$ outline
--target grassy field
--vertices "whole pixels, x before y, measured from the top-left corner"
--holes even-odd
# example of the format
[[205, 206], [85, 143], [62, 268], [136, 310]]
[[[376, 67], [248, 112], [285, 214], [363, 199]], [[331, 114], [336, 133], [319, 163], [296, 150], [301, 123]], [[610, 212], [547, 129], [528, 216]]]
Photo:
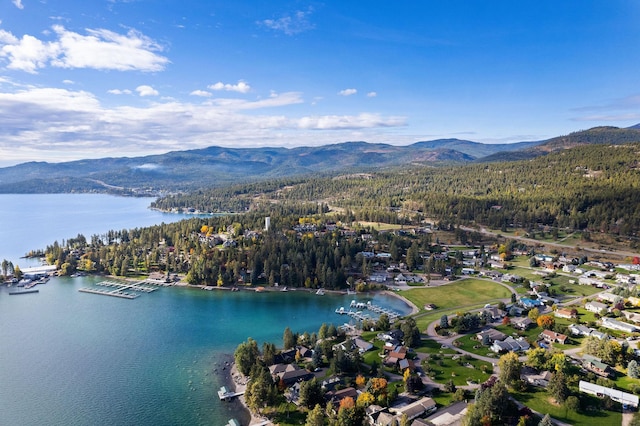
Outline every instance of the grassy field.
[[452, 379], [456, 386], [467, 385], [467, 381], [470, 380], [476, 383], [484, 383], [489, 377], [493, 367], [489, 363], [482, 361], [459, 355], [455, 355], [456, 360], [451, 357], [438, 357], [439, 359], [429, 361], [430, 372], [428, 374], [433, 380], [439, 383], [445, 383]]
[[484, 302], [493, 301], [510, 298], [511, 293], [508, 289], [501, 285], [491, 281], [478, 279], [464, 279], [450, 284], [434, 287], [411, 289], [400, 292], [400, 295], [406, 298], [423, 310], [424, 305], [431, 303], [435, 304], [439, 310], [455, 308], [462, 308]]
[[[567, 410], [564, 406], [560, 406], [550, 402], [548, 393], [541, 389], [536, 388], [528, 392], [518, 393], [512, 392], [513, 397], [530, 408], [541, 413], [549, 413], [551, 417], [575, 426], [586, 426], [596, 424], [600, 426], [618, 426], [621, 424], [622, 416], [620, 412], [599, 411], [582, 414]], [[586, 398], [586, 395], [581, 396]]]

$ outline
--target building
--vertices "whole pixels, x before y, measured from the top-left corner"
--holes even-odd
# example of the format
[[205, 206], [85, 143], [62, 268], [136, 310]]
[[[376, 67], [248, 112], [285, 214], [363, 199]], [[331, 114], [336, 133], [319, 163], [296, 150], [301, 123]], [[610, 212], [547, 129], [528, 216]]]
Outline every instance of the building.
[[516, 318], [512, 318], [510, 324], [511, 322], [512, 328], [513, 327], [520, 330], [527, 330], [533, 323], [533, 321], [528, 317], [518, 317]]
[[566, 335], [549, 330], [545, 330], [538, 336], [541, 338], [546, 342], [549, 343], [554, 343], [556, 342], [561, 344], [565, 344], [568, 338]]
[[437, 406], [435, 401], [432, 398], [426, 397], [421, 398], [421, 399], [407, 405], [400, 407], [390, 407], [389, 411], [396, 414], [397, 417], [400, 418], [406, 413], [408, 420], [412, 420], [425, 414], [426, 413], [431, 413], [436, 410]]
[[561, 318], [571, 319], [577, 317], [577, 313], [575, 310], [566, 308], [561, 308], [556, 310], [555, 315], [556, 317]]
[[602, 319], [602, 326], [606, 328], [617, 330], [629, 333], [637, 332], [639, 330], [638, 327], [632, 324], [616, 320], [611, 318], [606, 317]]
[[482, 342], [488, 338], [489, 343], [496, 341], [502, 341], [507, 337], [506, 334], [492, 328], [489, 328], [478, 333], [477, 336], [478, 341]]
[[590, 301], [585, 304], [585, 309], [591, 312], [602, 314], [608, 312], [609, 308], [606, 304], [599, 302]]
[[523, 338], [514, 339], [514, 338], [510, 336], [502, 341], [494, 341], [490, 348], [493, 352], [498, 353], [513, 351], [514, 352], [526, 351], [530, 348], [530, 344]]
[[582, 358], [583, 360], [583, 365], [586, 369], [591, 371], [601, 376], [608, 377], [610, 373], [610, 367], [599, 358], [597, 357], [585, 354]]
[[624, 406], [629, 406], [637, 408], [639, 404], [639, 397], [636, 395], [628, 393], [615, 389], [609, 388], [580, 380], [579, 385], [579, 390], [582, 392], [597, 396], [601, 398], [605, 396], [609, 396], [613, 400], [620, 403]]

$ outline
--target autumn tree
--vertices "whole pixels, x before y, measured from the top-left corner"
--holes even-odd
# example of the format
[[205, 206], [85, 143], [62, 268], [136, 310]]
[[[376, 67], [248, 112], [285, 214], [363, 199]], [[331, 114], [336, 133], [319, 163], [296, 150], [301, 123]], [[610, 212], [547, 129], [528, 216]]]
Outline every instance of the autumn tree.
[[499, 371], [499, 377], [501, 382], [510, 387], [518, 390], [522, 384], [520, 373], [522, 368], [522, 364], [519, 359], [517, 354], [514, 352], [508, 352], [500, 357], [498, 363]]
[[545, 329], [552, 329], [555, 324], [555, 320], [553, 316], [549, 315], [540, 315], [536, 320], [537, 325], [542, 328]]

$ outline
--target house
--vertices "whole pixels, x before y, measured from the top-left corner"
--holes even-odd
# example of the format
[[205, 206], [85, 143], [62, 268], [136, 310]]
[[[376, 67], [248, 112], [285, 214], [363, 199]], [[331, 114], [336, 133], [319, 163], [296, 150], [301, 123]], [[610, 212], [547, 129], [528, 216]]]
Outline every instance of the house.
[[275, 364], [269, 367], [270, 372], [274, 379], [275, 380], [281, 381], [286, 385], [284, 386], [289, 386], [299, 381], [304, 381], [312, 379], [314, 377], [312, 373], [304, 369], [299, 368], [293, 364]]
[[415, 368], [413, 361], [405, 358], [406, 359], [400, 359], [397, 364], [400, 371], [404, 371], [403, 372], [407, 369], [411, 370], [412, 372]]
[[591, 312], [602, 314], [608, 312], [609, 308], [606, 304], [599, 302], [590, 301], [585, 304], [585, 309]]
[[571, 324], [568, 328], [572, 335], [576, 336], [591, 337], [595, 337], [601, 340], [608, 339], [607, 334], [603, 333], [592, 328], [587, 327], [583, 325], [575, 324]]
[[514, 339], [514, 338], [510, 336], [502, 341], [494, 341], [490, 349], [491, 350], [496, 353], [499, 353], [511, 351], [517, 352], [524, 351], [528, 350], [530, 347], [529, 343], [523, 338]]
[[515, 328], [524, 331], [528, 329], [533, 323], [533, 321], [528, 317], [519, 317], [511, 319], [511, 326]]
[[489, 342], [492, 343], [495, 341], [500, 341], [504, 340], [507, 336], [503, 333], [499, 331], [492, 328], [489, 328], [478, 333], [477, 336], [478, 341], [482, 342], [486, 340], [485, 336], [488, 336]]
[[572, 309], [565, 308], [561, 308], [556, 310], [555, 315], [556, 317], [570, 319], [577, 318], [577, 311]]
[[605, 363], [603, 363], [601, 359], [597, 357], [589, 355], [583, 355], [582, 360], [583, 358], [583, 367], [588, 370], [602, 376], [608, 377], [610, 373], [610, 367]]
[[604, 301], [611, 302], [609, 303], [615, 304], [624, 300], [621, 296], [611, 293], [601, 293], [598, 297], [599, 300]]
[[607, 396], [624, 406], [629, 406], [637, 408], [639, 404], [639, 397], [636, 395], [610, 388], [598, 385], [581, 380], [579, 383], [579, 390], [582, 392], [597, 396], [601, 398]]
[[540, 300], [527, 298], [521, 298], [520, 300], [520, 304], [526, 309], [530, 309], [535, 307], [539, 307], [543, 305], [543, 304]]
[[606, 317], [602, 318], [601, 325], [606, 328], [617, 330], [625, 332], [631, 333], [639, 331], [638, 327], [632, 324], [616, 320], [611, 318]]
[[590, 335], [593, 329], [590, 328], [583, 325], [577, 324], [569, 324], [568, 328], [572, 335], [577, 336], [581, 336], [586, 337]]
[[373, 349], [374, 345], [371, 343], [366, 341], [360, 337], [355, 337], [357, 338], [353, 339], [353, 343], [357, 346], [360, 353], [362, 354], [372, 349]]
[[507, 313], [502, 310], [495, 307], [489, 307], [491, 308], [484, 309], [482, 313], [487, 312], [490, 317], [492, 321], [498, 320], [504, 317]]
[[468, 403], [464, 401], [462, 401], [450, 405], [437, 411], [433, 414], [426, 418], [427, 424], [431, 424], [437, 426], [458, 426], [462, 425], [462, 422], [467, 413]]
[[547, 343], [554, 343], [556, 342], [561, 344], [565, 344], [568, 337], [566, 335], [549, 330], [545, 330], [538, 336], [542, 339]]
[[621, 311], [625, 318], [629, 321], [636, 323], [640, 323], [640, 314], [637, 313], [624, 310], [625, 311]]
[[551, 379], [552, 373], [547, 371], [538, 372], [528, 367], [527, 367], [522, 370], [521, 376], [522, 380], [534, 386], [543, 387], [547, 387], [550, 379]]
[[355, 402], [358, 396], [358, 392], [355, 388], [351, 387], [347, 387], [347, 388], [335, 391], [330, 391], [325, 394], [325, 399], [330, 403], [337, 405], [344, 399], [348, 397], [352, 398]]
[[425, 414], [426, 413], [430, 413], [436, 410], [437, 406], [435, 401], [432, 398], [426, 397], [421, 398], [421, 399], [407, 405], [398, 408], [394, 407], [390, 407], [389, 411], [393, 412], [400, 418], [406, 414], [408, 420], [412, 420]]

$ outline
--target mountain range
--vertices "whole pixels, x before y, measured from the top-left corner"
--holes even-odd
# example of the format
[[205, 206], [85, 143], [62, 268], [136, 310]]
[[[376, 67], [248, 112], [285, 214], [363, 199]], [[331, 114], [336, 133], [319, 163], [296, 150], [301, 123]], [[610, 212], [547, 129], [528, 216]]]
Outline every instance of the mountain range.
[[532, 158], [583, 144], [621, 144], [640, 141], [640, 124], [628, 128], [598, 127], [542, 141], [505, 144], [485, 144], [466, 140], [444, 139], [417, 142], [406, 146], [360, 142], [347, 142], [316, 147], [278, 148], [226, 148], [214, 146], [202, 149], [169, 152], [164, 154], [130, 158], [107, 158], [56, 163], [28, 162], [0, 169], [0, 193], [52, 193], [75, 192], [105, 192], [134, 195], [155, 194], [161, 191], [186, 191], [194, 189], [271, 178], [350, 171], [357, 172], [404, 166], [438, 166], [483, 161], [511, 161]]

